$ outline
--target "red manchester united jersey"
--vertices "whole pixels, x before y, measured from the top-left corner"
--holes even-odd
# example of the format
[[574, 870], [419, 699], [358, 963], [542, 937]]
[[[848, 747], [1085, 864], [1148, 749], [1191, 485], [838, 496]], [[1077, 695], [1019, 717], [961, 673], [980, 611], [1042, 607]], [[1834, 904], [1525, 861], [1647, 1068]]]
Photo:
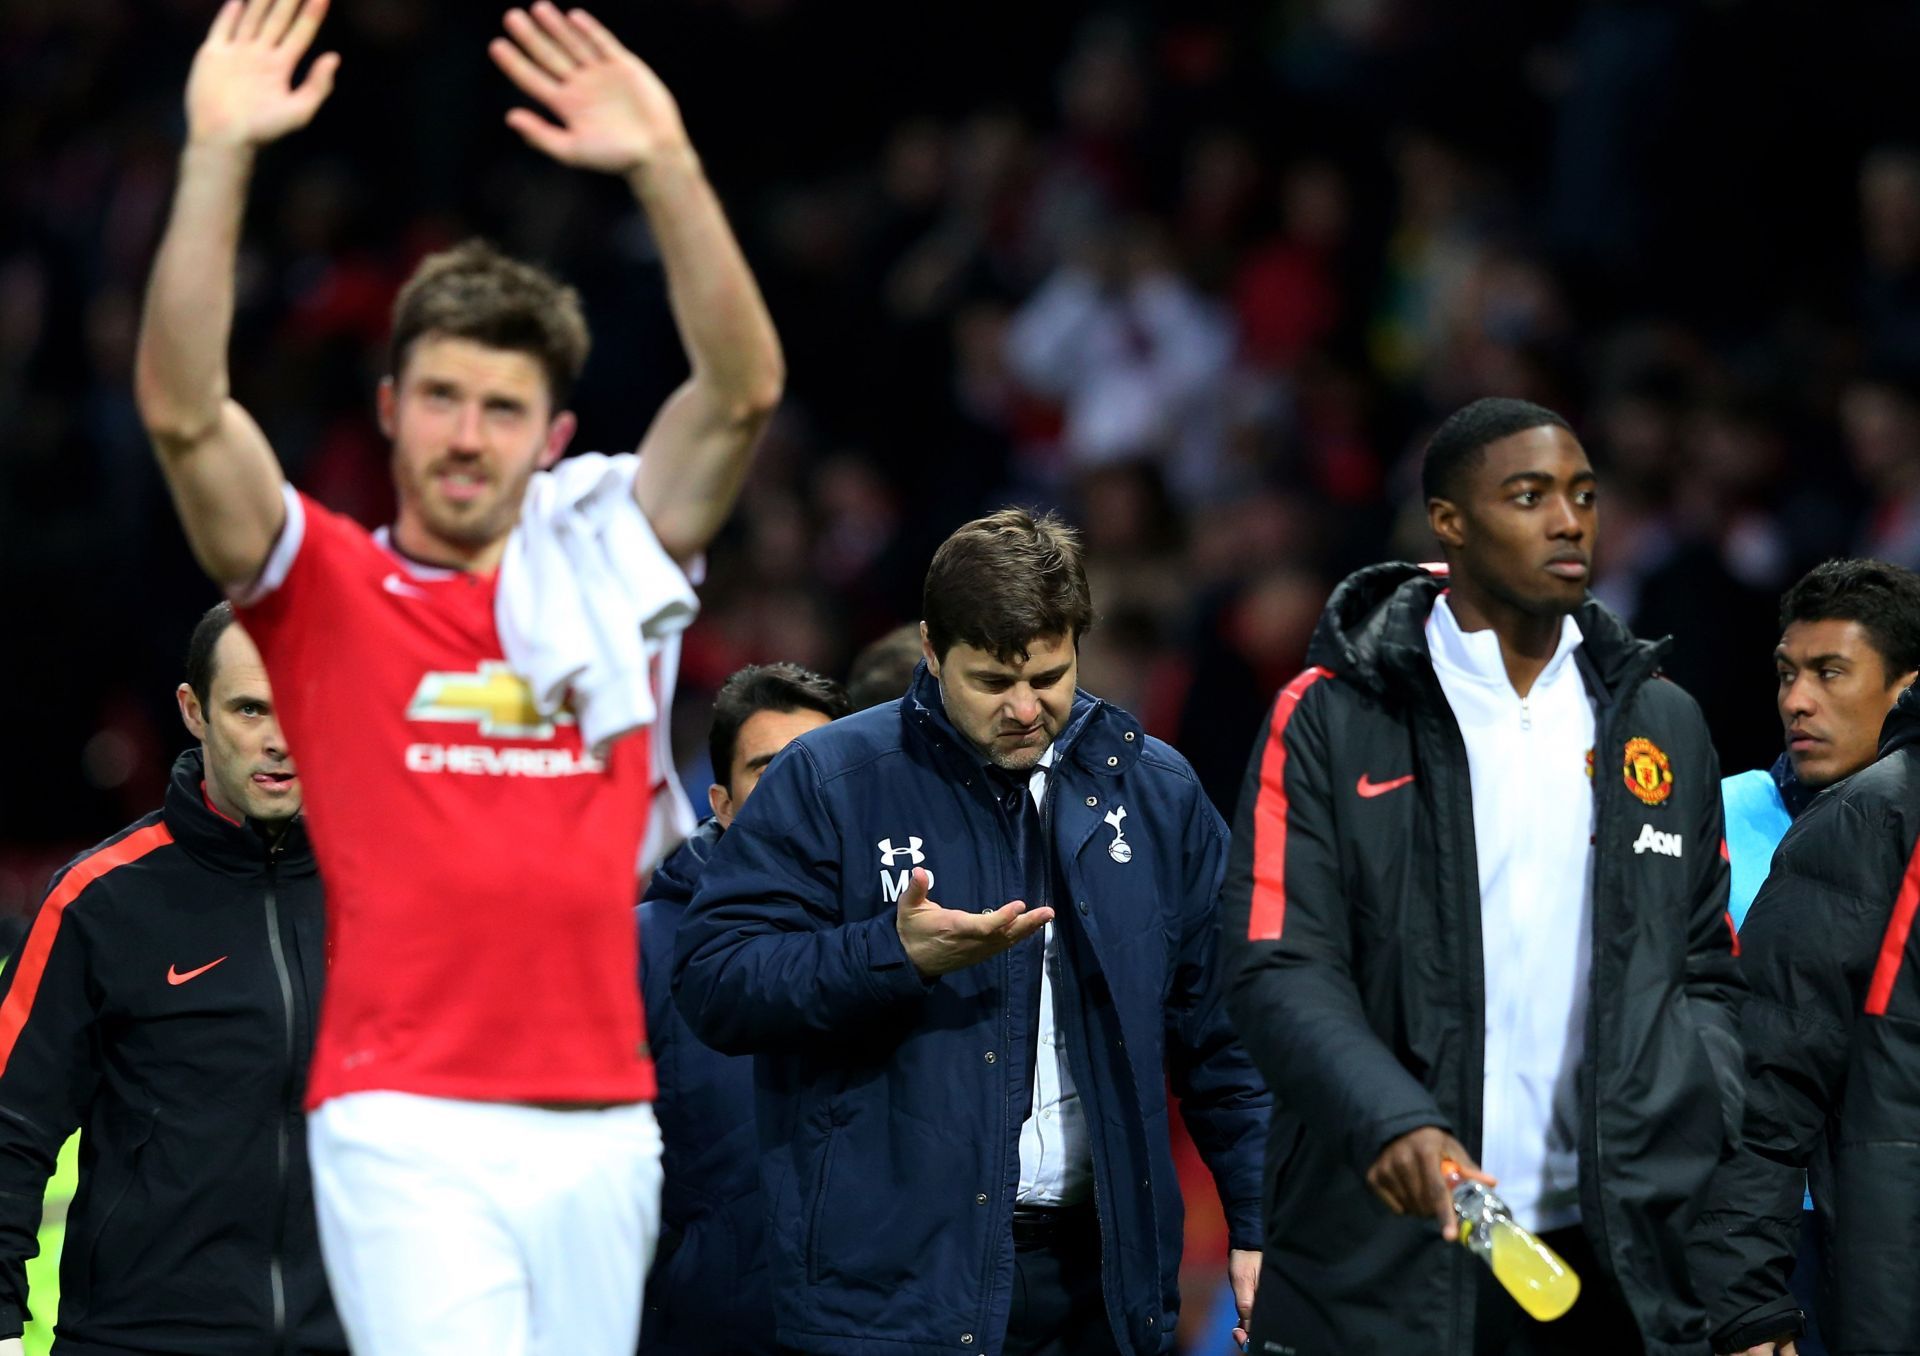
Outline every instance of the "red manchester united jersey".
[[524, 682], [506, 665], [494, 615], [495, 576], [418, 569], [348, 519], [289, 493], [289, 519], [262, 579], [240, 614], [265, 659], [278, 712], [302, 780], [310, 832], [326, 885], [331, 966], [310, 1077], [308, 1107], [351, 1091], [390, 1090], [461, 1099], [570, 1102], [650, 1100], [656, 1088], [644, 1037], [633, 918], [636, 860], [655, 790], [647, 731], [616, 742], [605, 764], [590, 756], [570, 715], [542, 719]]

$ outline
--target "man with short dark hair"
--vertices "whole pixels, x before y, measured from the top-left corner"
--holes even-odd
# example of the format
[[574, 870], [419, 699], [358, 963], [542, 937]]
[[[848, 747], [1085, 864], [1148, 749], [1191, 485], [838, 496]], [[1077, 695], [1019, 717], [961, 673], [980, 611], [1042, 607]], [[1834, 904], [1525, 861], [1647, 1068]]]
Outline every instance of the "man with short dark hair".
[[1810, 1171], [1823, 1245], [1821, 1336], [1835, 1353], [1909, 1356], [1920, 1351], [1920, 1294], [1912, 1264], [1920, 1249], [1920, 994], [1920, 929], [1913, 926], [1920, 888], [1920, 694], [1908, 687], [1886, 720], [1875, 761], [1818, 796], [1785, 834], [1740, 932], [1741, 966], [1751, 990], [1739, 1022], [1749, 1083], [1736, 1168], [1762, 1162], [1772, 1175], [1725, 1171], [1716, 1176], [1706, 1220], [1717, 1233], [1746, 1243], [1745, 1250], [1714, 1246], [1697, 1267], [1718, 1317], [1733, 1315], [1715, 1333], [1715, 1350], [1760, 1356], [1795, 1356], [1801, 1314], [1786, 1281], [1793, 1254], [1793, 1230], [1767, 1221], [1792, 1216], [1802, 1176]]
[[[1779, 841], [1817, 795], [1874, 762], [1887, 718], [1920, 669], [1920, 576], [1899, 566], [1873, 560], [1830, 560], [1806, 574], [1782, 597], [1776, 660], [1776, 700], [1787, 747], [1772, 766], [1726, 777], [1722, 788], [1731, 876], [1730, 914], [1739, 929], [1767, 876]], [[1798, 1356], [1823, 1356], [1823, 1245], [1824, 1219], [1815, 1212], [1815, 1200], [1833, 1200], [1828, 1149], [1815, 1150], [1804, 1175], [1742, 1145], [1716, 1175], [1715, 1207], [1702, 1219], [1696, 1267], [1720, 1345], [1770, 1356], [1774, 1338], [1799, 1326]], [[1764, 1333], [1758, 1344], [1741, 1339]]]
[[[1330, 599], [1303, 674], [1282, 690], [1247, 770], [1224, 901], [1234, 1018], [1277, 1103], [1268, 1167], [1267, 1249], [1253, 1349], [1310, 1356], [1705, 1353], [1707, 1318], [1687, 1276], [1682, 1238], [1738, 1117], [1741, 1075], [1732, 1008], [1738, 993], [1721, 853], [1718, 768], [1699, 709], [1679, 687], [1656, 679], [1661, 646], [1640, 641], [1586, 593], [1598, 525], [1594, 469], [1561, 417], [1527, 401], [1476, 401], [1442, 423], [1428, 446], [1422, 482], [1446, 569], [1383, 564], [1352, 575]], [[1582, 1277], [1578, 1303], [1550, 1329], [1529, 1317], [1456, 1240], [1451, 1169], [1491, 1175], [1518, 1222], [1542, 1234]]]
[[0, 1352], [21, 1334], [26, 1312], [25, 1260], [35, 1252], [43, 1191], [63, 1141], [82, 1129], [79, 1186], [68, 1217], [55, 1348], [62, 1356], [324, 1354], [347, 1352], [321, 1265], [301, 1100], [326, 965], [322, 891], [300, 813], [303, 795], [258, 651], [223, 602], [196, 626], [177, 698], [183, 721], [200, 744], [176, 760], [164, 805], [61, 870], [0, 981]]
[[658, 1087], [655, 1106], [662, 1132], [664, 1180], [660, 1246], [647, 1284], [640, 1350], [646, 1356], [757, 1356], [774, 1351], [772, 1310], [767, 1291], [763, 1204], [755, 1159], [753, 1072], [751, 1059], [718, 1053], [695, 1039], [670, 1001], [675, 934], [713, 851], [773, 759], [797, 736], [849, 713], [847, 695], [838, 683], [795, 664], [781, 662], [744, 667], [729, 678], [716, 697], [709, 743], [715, 779], [708, 792], [713, 815], [654, 872], [638, 914], [642, 994]]
[[374, 534], [291, 487], [257, 420], [229, 394], [227, 364], [245, 199], [257, 154], [317, 116], [341, 63], [333, 52], [314, 56], [328, 0], [230, 0], [217, 11], [185, 82], [186, 148], [146, 298], [134, 367], [136, 402], [195, 559], [238, 604], [278, 689], [288, 730], [302, 749], [315, 844], [332, 892], [329, 987], [306, 1092], [316, 1195], [332, 1290], [358, 1356], [632, 1355], [658, 1219], [659, 1142], [631, 916], [634, 873], [688, 828], [665, 742], [680, 634], [698, 608], [686, 571], [728, 516], [785, 379], [779, 339], [669, 89], [593, 14], [544, 1], [509, 10], [486, 54], [543, 113], [514, 107], [505, 123], [542, 156], [625, 184], [658, 262], [690, 370], [630, 453], [562, 459], [577, 426], [567, 400], [588, 353], [579, 297], [544, 270], [474, 243], [428, 257], [397, 298], [389, 370], [374, 393], [398, 494], [395, 522]]
[[779, 1339], [787, 1349], [826, 1354], [1160, 1353], [1174, 1349], [1182, 1212], [1162, 1086], [1169, 1081], [1220, 1189], [1234, 1250], [1230, 1265], [1244, 1316], [1257, 1284], [1258, 1156], [1269, 1100], [1227, 1026], [1217, 978], [1215, 894], [1226, 857], [1226, 831], [1185, 762], [1128, 714], [1076, 689], [1077, 647], [1093, 616], [1076, 535], [1057, 518], [1008, 509], [960, 528], [938, 549], [924, 585], [923, 660], [907, 695], [800, 737], [772, 767], [716, 851], [679, 934], [676, 997], [693, 1030], [716, 1049], [756, 1055], [762, 1181], [768, 1194], [769, 1256]]

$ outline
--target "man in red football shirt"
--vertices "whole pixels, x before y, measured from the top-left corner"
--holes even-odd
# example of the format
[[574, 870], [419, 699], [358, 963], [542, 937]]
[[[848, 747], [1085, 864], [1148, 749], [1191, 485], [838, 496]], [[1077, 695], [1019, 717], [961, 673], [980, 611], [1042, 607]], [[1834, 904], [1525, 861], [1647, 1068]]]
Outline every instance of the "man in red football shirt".
[[[340, 65], [326, 53], [295, 83], [327, 0], [227, 0], [195, 59], [186, 89], [188, 143], [148, 295], [135, 375], [140, 408], [196, 558], [241, 603], [302, 756], [310, 829], [330, 893], [333, 964], [307, 1095], [323, 1249], [349, 1338], [359, 1356], [544, 1352], [628, 1356], [636, 1344], [641, 1286], [657, 1229], [659, 1151], [629, 909], [637, 854], [662, 782], [649, 728], [595, 756], [568, 711], [545, 715], [507, 659], [495, 613], [497, 576], [534, 475], [559, 459], [576, 425], [564, 404], [588, 348], [577, 296], [541, 271], [473, 243], [427, 260], [401, 294], [378, 414], [391, 442], [400, 511], [390, 533], [372, 535], [290, 489], [258, 425], [229, 397], [226, 370], [239, 231], [254, 153], [314, 117]], [[493, 61], [555, 120], [518, 108], [507, 119], [531, 146], [568, 165], [620, 175], [632, 189], [657, 243], [692, 374], [655, 416], [630, 475], [642, 522], [675, 586], [728, 514], [784, 378], [779, 340], [663, 83], [590, 15], [544, 4], [508, 11]], [[681, 610], [639, 624], [655, 688], [669, 683]]]

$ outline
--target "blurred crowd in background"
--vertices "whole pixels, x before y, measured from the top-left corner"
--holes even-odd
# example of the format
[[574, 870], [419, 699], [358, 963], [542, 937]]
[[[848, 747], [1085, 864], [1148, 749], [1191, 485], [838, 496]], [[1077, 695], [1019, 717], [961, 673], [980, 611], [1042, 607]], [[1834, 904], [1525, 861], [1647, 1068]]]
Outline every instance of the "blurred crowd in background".
[[[1393, 0], [926, 6], [846, 0], [615, 0], [600, 11], [673, 87], [773, 306], [790, 361], [789, 393], [733, 524], [711, 554], [704, 612], [686, 645], [676, 747], [697, 760], [710, 693], [740, 663], [784, 657], [837, 674], [857, 647], [917, 613], [920, 575], [935, 543], [960, 521], [1009, 500], [1060, 506], [1086, 529], [1100, 621], [1084, 649], [1083, 681], [1186, 751], [1227, 811], [1265, 703], [1300, 664], [1327, 589], [1356, 565], [1432, 552], [1416, 490], [1419, 445], [1437, 417], [1483, 393], [1523, 395], [1568, 414], [1605, 476], [1597, 591], [1645, 633], [1675, 636], [1669, 671], [1702, 699], [1729, 769], [1768, 762], [1777, 750], [1769, 662], [1777, 593], [1818, 559], [1861, 552], [1920, 567], [1920, 106], [1907, 79], [1920, 4], [1866, 3], [1809, 14], [1790, 3], [1421, 3]], [[0, 10], [0, 537], [11, 771], [0, 785], [0, 912], [30, 910], [51, 866], [155, 803], [179, 730], [170, 695], [191, 621], [213, 598], [186, 554], [133, 410], [128, 357], [181, 132], [180, 89], [212, 0], [9, 0]], [[583, 448], [630, 447], [683, 370], [649, 239], [621, 188], [528, 153], [500, 122], [510, 91], [483, 54], [498, 15], [455, 0], [337, 0], [321, 44], [345, 55], [338, 91], [314, 126], [265, 154], [247, 227], [232, 374], [300, 486], [372, 524], [391, 513], [391, 487], [372, 402], [392, 292], [421, 254], [478, 232], [551, 265], [583, 290], [596, 346], [577, 399]]]

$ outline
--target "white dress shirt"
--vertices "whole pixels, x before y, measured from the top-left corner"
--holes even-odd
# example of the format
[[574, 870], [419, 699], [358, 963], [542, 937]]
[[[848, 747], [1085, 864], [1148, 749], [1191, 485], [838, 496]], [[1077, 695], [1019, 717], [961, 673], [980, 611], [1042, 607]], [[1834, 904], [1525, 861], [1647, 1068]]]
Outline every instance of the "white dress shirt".
[[[1082, 1106], [1072, 1081], [1060, 1030], [1055, 1019], [1055, 993], [1052, 976], [1056, 966], [1066, 963], [1056, 947], [1055, 925], [1049, 922], [1044, 929], [1044, 965], [1042, 977], [1032, 1106], [1020, 1136], [1020, 1178], [1016, 1198], [1019, 1204], [1042, 1206], [1076, 1205], [1090, 1198], [1092, 1162]], [[1028, 784], [1037, 809], [1044, 808], [1046, 773], [1036, 770]], [[1038, 762], [1041, 768], [1053, 765], [1055, 749], [1050, 745]]]
[[1583, 638], [1572, 617], [1565, 618], [1558, 647], [1524, 699], [1512, 688], [1494, 631], [1463, 632], [1444, 595], [1436, 601], [1426, 629], [1434, 669], [1461, 731], [1469, 763], [1480, 897], [1485, 1009], [1482, 1164], [1520, 1223], [1537, 1231], [1578, 1223], [1579, 1100], [1576, 1079], [1584, 1054], [1591, 957], [1594, 806], [1589, 760], [1596, 736], [1593, 704], [1573, 655]]

